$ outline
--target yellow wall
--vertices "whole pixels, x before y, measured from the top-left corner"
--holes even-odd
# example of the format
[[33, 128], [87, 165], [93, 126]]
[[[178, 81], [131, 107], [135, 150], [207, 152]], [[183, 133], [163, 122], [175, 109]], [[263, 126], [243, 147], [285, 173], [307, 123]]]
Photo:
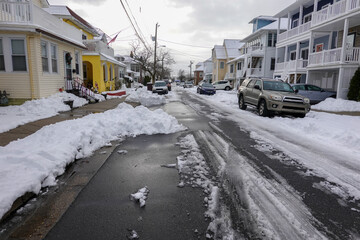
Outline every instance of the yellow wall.
[[80, 28], [70, 20], [66, 19], [63, 19], [63, 21], [72, 26], [77, 28], [78, 29], [82, 30], [85, 35], [87, 36], [87, 40], [92, 40], [94, 37], [92, 34], [85, 30]]

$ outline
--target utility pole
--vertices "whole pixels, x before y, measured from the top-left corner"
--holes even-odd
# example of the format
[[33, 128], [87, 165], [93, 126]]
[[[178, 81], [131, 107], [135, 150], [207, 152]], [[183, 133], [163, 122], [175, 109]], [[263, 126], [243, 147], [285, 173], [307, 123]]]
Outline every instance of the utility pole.
[[190, 70], [190, 82], [192, 78], [192, 72], [191, 74], [192, 70], [192, 67], [193, 61], [190, 61], [190, 66], [189, 64]]
[[157, 24], [159, 23], [156, 23], [155, 30], [155, 38], [154, 42], [155, 40], [154, 51], [154, 67], [153, 80], [153, 84], [155, 83], [156, 73], [156, 58], [157, 42], [157, 29], [159, 25]]

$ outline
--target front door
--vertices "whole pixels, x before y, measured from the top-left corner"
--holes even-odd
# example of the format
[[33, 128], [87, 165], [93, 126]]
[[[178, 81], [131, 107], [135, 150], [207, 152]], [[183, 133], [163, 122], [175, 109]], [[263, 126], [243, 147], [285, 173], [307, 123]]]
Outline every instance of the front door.
[[64, 58], [65, 68], [65, 72], [66, 86], [67, 90], [72, 90], [72, 71], [71, 66], [72, 58], [70, 53], [68, 52], [64, 52]]

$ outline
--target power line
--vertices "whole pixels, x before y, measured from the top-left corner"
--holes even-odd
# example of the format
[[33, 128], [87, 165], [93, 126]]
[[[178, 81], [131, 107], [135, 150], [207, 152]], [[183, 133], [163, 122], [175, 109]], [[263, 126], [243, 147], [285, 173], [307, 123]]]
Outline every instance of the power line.
[[120, 2], [130, 22], [136, 34], [139, 39], [143, 44], [145, 48], [149, 51], [150, 51], [147, 45], [138, 32], [128, 13], [126, 9], [125, 5], [124, 5], [122, 0], [120, 0]]
[[162, 39], [158, 39], [161, 41], [175, 44], [180, 45], [187, 46], [191, 47], [200, 48], [212, 49], [214, 47], [209, 47], [199, 46], [187, 44], [179, 43], [166, 40]]
[[149, 42], [148, 44], [147, 40], [142, 32], [142, 31], [137, 22], [137, 21], [132, 12], [130, 5], [129, 5], [127, 0], [125, 0], [126, 3], [128, 7], [130, 13], [140, 33], [143, 39], [145, 39], [145, 41], [149, 46]]

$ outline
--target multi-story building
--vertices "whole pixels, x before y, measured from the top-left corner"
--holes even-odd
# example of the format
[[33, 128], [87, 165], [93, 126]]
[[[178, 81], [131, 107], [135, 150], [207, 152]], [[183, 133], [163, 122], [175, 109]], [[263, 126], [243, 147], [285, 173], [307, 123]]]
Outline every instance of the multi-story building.
[[82, 55], [82, 66], [80, 63], [79, 56], [75, 56], [76, 66], [76, 72], [83, 72], [83, 80], [85, 87], [92, 88], [99, 92], [115, 90], [115, 83], [119, 76], [117, 69], [124, 64], [122, 64], [114, 58], [114, 49], [109, 46], [107, 35], [99, 29], [97, 29], [73, 11], [68, 6], [51, 6], [45, 10], [61, 19], [68, 24], [77, 28], [82, 31], [82, 40], [87, 48]]
[[231, 74], [227, 74], [228, 70], [231, 66], [228, 66], [226, 63], [239, 56], [240, 50], [240, 48], [244, 45], [241, 40], [233, 39], [226, 39], [223, 41], [223, 45], [215, 45], [213, 49], [212, 50], [212, 55], [213, 71], [212, 81], [214, 82], [225, 79], [230, 81], [231, 82], [235, 79], [233, 75]]
[[49, 8], [49, 3], [45, 0], [16, 1], [6, 0], [0, 1], [0, 89], [5, 90], [9, 93], [11, 98], [20, 99], [30, 99], [46, 97], [55, 93], [66, 87], [66, 78], [77, 76], [82, 77], [82, 72], [76, 71], [78, 65], [82, 64], [81, 56], [85, 46], [82, 42], [82, 31], [74, 27], [67, 24], [44, 10]]
[[207, 59], [207, 60], [203, 62], [204, 66], [203, 80], [204, 80], [210, 83], [212, 82], [213, 65], [212, 59], [211, 58]]
[[337, 91], [337, 97], [345, 99], [348, 91], [350, 81], [356, 70], [360, 65], [359, 59], [360, 51], [360, 39], [358, 36], [360, 33], [360, 0], [298, 0], [274, 16], [278, 18], [288, 17], [287, 31], [278, 35], [277, 52], [277, 61], [274, 76], [279, 77], [291, 83], [298, 83], [303, 82], [314, 84], [326, 89]]
[[198, 64], [197, 62], [194, 72], [194, 84], [197, 85], [204, 79], [204, 62], [199, 62]]
[[229, 69], [229, 73], [237, 82], [236, 86], [239, 85], [242, 80], [248, 77], [253, 77], [272, 78], [275, 67], [276, 44], [277, 38], [278, 28], [283, 32], [286, 28], [286, 19], [277, 19], [273, 17], [265, 16], [260, 16], [251, 20], [249, 23], [253, 25], [253, 32], [245, 38], [241, 40], [244, 44], [237, 57], [227, 62]]

